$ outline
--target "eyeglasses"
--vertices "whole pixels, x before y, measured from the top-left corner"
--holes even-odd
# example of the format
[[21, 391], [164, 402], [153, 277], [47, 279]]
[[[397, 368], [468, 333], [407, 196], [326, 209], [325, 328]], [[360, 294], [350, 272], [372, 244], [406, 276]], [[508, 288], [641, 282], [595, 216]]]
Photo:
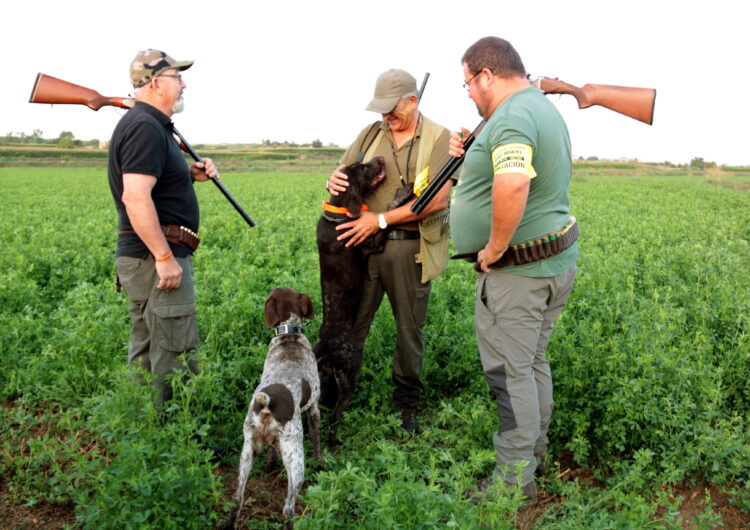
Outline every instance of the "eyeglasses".
[[162, 74], [156, 77], [167, 77], [174, 78], [178, 80], [178, 82], [182, 82], [182, 78], [181, 74]]
[[482, 71], [475, 73], [469, 80], [468, 80], [464, 82], [462, 86], [465, 90], [469, 91], [471, 83], [478, 75], [482, 73]]

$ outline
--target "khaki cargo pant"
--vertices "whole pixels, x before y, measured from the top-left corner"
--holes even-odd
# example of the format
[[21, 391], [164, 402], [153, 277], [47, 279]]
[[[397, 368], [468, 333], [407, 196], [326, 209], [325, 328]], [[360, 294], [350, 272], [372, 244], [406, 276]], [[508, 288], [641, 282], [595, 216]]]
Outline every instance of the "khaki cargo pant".
[[563, 274], [547, 278], [531, 278], [504, 273], [499, 270], [479, 274], [476, 287], [475, 326], [480, 356], [486, 381], [496, 400], [500, 429], [492, 436], [498, 468], [494, 472], [510, 483], [517, 484], [516, 463], [529, 462], [524, 470], [521, 484], [525, 485], [533, 480], [536, 467], [535, 454], [545, 454], [548, 442], [547, 433], [553, 407], [553, 386], [550, 366], [545, 354], [554, 323], [564, 307], [571, 292], [576, 273], [576, 265]]
[[424, 351], [423, 329], [426, 320], [431, 283], [421, 283], [421, 265], [415, 262], [415, 256], [419, 251], [419, 239], [415, 240], [388, 240], [382, 253], [368, 255], [366, 275], [355, 327], [356, 347], [362, 350], [372, 322], [385, 294], [387, 294], [396, 324], [396, 344], [393, 357], [392, 376], [395, 385], [393, 397], [395, 407], [400, 410], [417, 410], [423, 391], [423, 384], [420, 377], [423, 363]]
[[154, 374], [154, 385], [157, 391], [156, 405], [161, 408], [172, 396], [172, 388], [165, 379], [165, 375], [176, 372], [188, 372], [197, 373], [197, 362], [195, 351], [200, 343], [197, 328], [193, 273], [191, 257], [175, 258], [184, 270], [180, 287], [169, 292], [155, 289], [158, 279], [153, 256], [144, 259], [125, 257], [116, 257], [116, 267], [119, 280], [129, 299], [129, 314], [132, 324], [127, 362], [133, 366], [138, 366]]

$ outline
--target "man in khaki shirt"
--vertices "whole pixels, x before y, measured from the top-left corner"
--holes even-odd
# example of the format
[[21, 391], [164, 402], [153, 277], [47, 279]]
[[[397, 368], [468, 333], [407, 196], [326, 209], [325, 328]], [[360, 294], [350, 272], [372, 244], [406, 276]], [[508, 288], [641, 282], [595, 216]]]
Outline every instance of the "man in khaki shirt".
[[340, 171], [347, 165], [357, 161], [368, 161], [378, 155], [385, 159], [385, 181], [366, 201], [368, 208], [358, 218], [337, 227], [347, 246], [357, 245], [380, 230], [389, 230], [384, 252], [367, 256], [366, 275], [355, 328], [357, 340], [355, 347], [362, 351], [371, 323], [386, 293], [396, 322], [397, 336], [393, 359], [394, 405], [401, 412], [402, 427], [409, 432], [418, 432], [417, 414], [424, 386], [420, 378], [424, 353], [423, 329], [426, 318], [432, 279], [441, 273], [447, 261], [448, 239], [448, 205], [451, 183], [447, 183], [418, 217], [410, 211], [411, 202], [391, 210], [386, 209], [398, 189], [412, 183], [416, 190], [421, 190], [446, 162], [450, 134], [448, 130], [424, 117], [418, 109], [419, 98], [415, 78], [403, 70], [391, 69], [378, 76], [374, 97], [366, 109], [382, 115], [382, 120], [365, 127], [343, 156], [341, 164], [332, 174], [327, 183], [327, 189], [333, 196], [346, 189], [348, 177]]

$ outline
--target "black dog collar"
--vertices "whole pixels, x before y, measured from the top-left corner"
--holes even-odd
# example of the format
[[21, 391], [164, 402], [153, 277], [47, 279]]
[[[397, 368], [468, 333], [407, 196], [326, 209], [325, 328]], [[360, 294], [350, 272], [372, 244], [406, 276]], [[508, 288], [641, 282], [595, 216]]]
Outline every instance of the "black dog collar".
[[299, 327], [286, 325], [282, 325], [275, 328], [275, 335], [277, 336], [283, 334], [287, 334], [294, 333], [303, 334], [303, 328]]

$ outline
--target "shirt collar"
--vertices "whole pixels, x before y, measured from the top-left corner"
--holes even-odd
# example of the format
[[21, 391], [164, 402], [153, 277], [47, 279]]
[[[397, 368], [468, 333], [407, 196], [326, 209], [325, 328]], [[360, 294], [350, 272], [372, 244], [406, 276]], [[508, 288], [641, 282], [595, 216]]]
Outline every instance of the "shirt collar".
[[138, 108], [154, 117], [157, 121], [170, 131], [173, 129], [174, 125], [170, 118], [165, 114], [161, 111], [155, 107], [143, 101], [136, 101], [134, 108]]

